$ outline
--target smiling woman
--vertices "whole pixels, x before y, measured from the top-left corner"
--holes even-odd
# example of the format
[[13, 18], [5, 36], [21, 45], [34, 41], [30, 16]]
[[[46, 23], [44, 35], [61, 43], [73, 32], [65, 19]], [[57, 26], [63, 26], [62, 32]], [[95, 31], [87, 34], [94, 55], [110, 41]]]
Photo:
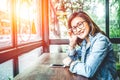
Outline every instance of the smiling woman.
[[86, 21], [81, 21], [83, 22], [78, 22], [76, 26], [74, 26], [71, 28], [74, 34], [75, 34], [75, 33], [77, 30], [77, 28], [80, 30], [84, 29], [84, 22]]
[[[69, 39], [69, 47], [67, 52], [68, 54], [68, 58], [65, 58], [63, 61], [64, 65], [68, 65], [68, 63], [70, 67], [69, 70], [73, 73], [84, 76], [85, 77], [90, 78], [90, 80], [118, 80], [117, 77], [117, 71], [115, 65], [116, 65], [114, 53], [112, 46], [112, 44], [105, 34], [93, 21], [89, 16], [88, 14], [82, 11], [78, 11], [80, 12], [75, 12], [69, 17], [68, 22], [68, 28], [71, 29], [71, 27], [73, 32]], [[81, 41], [79, 41], [79, 44], [81, 45], [77, 45], [77, 39], [79, 38], [83, 40]], [[79, 23], [83, 23], [83, 24], [78, 26]], [[82, 27], [84, 29], [82, 29], [78, 27]], [[74, 29], [75, 27], [76, 31], [75, 33]]]

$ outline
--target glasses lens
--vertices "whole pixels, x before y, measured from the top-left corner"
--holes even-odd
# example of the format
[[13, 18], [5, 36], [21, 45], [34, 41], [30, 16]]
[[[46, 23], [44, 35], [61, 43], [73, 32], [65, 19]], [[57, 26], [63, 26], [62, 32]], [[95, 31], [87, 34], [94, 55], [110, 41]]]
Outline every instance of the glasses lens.
[[81, 21], [83, 22], [79, 22], [76, 27], [75, 25], [72, 29], [73, 33], [76, 33], [77, 32], [77, 28], [79, 28], [80, 31], [84, 26], [83, 27], [83, 23], [86, 21]]

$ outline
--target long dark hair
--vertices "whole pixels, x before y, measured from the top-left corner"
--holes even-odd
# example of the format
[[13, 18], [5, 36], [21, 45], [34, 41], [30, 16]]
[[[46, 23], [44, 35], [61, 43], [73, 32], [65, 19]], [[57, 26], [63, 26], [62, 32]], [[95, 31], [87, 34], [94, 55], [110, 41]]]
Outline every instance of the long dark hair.
[[[95, 36], [95, 34], [99, 32], [103, 34], [104, 35], [106, 35], [94, 22], [89, 16], [88, 14], [82, 11], [78, 11], [80, 12], [75, 12], [72, 14], [71, 15], [68, 20], [68, 26], [69, 30], [71, 27], [72, 29], [71, 22], [75, 17], [81, 17], [82, 18], [87, 22], [90, 27], [90, 33], [89, 31], [90, 35]], [[81, 40], [79, 39], [78, 39], [77, 43], [79, 46], [79, 44]], [[79, 40], [80, 40], [80, 41], [79, 42]]]

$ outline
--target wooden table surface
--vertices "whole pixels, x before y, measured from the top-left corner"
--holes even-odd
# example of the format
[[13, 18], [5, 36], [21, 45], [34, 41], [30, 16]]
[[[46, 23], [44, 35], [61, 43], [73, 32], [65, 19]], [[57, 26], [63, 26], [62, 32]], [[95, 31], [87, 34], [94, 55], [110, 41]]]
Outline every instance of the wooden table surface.
[[79, 75], [74, 74], [70, 72], [68, 67], [66, 68], [62, 67], [58, 67], [54, 68], [50, 67], [50, 64], [54, 64], [57, 63], [62, 64], [62, 60], [68, 55], [65, 53], [55, 53], [57, 54], [53, 53], [55, 54], [51, 53], [52, 54], [48, 53], [43, 53], [45, 54], [42, 54], [38, 60], [37, 60], [35, 64], [23, 72], [17, 75], [14, 79], [15, 80], [89, 80]]

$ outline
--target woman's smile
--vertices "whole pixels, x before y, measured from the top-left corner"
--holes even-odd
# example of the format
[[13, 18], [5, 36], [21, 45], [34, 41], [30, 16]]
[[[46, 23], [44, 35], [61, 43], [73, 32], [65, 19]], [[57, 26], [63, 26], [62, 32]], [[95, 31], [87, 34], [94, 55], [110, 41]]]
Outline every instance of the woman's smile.
[[71, 21], [72, 31], [73, 29], [73, 34], [78, 36], [79, 38], [84, 39], [88, 36], [90, 29], [90, 28], [87, 23], [86, 20], [85, 20], [80, 17], [76, 17]]

